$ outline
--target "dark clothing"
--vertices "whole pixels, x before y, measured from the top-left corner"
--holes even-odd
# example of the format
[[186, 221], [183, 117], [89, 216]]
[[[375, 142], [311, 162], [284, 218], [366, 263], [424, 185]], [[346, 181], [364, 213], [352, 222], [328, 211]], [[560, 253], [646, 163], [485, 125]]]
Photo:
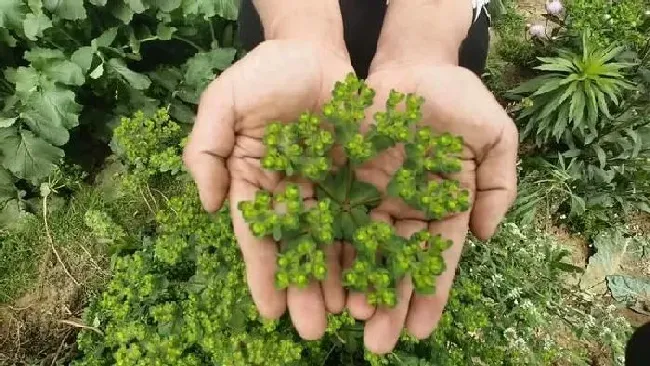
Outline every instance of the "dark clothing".
[[[339, 0], [344, 26], [344, 36], [353, 67], [360, 78], [366, 78], [370, 64], [374, 57], [387, 6], [385, 0]], [[459, 64], [480, 76], [484, 71], [488, 52], [489, 40], [489, 35], [488, 31], [489, 21], [488, 15], [484, 9], [478, 9], [481, 13], [471, 27], [469, 32], [459, 51]], [[258, 14], [251, 0], [242, 0], [239, 15], [239, 37], [245, 49], [249, 51], [256, 47], [264, 38], [263, 28]]]

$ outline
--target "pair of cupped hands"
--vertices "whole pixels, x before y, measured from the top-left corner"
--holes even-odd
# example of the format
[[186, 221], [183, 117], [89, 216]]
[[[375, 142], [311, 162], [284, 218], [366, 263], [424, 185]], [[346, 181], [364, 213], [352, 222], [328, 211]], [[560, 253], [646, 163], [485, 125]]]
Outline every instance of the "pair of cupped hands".
[[[262, 169], [260, 161], [266, 152], [262, 140], [266, 125], [273, 121], [294, 121], [304, 110], [317, 111], [330, 99], [334, 83], [353, 71], [348, 53], [307, 40], [270, 40], [262, 43], [217, 78], [203, 93], [194, 127], [184, 153], [184, 161], [197, 184], [201, 201], [207, 211], [217, 211], [227, 198], [230, 202], [234, 230], [246, 265], [247, 281], [254, 301], [263, 318], [276, 319], [288, 311], [295, 327], [302, 338], [311, 340], [320, 338], [325, 332], [328, 313], [339, 313], [346, 309], [357, 319], [365, 321], [364, 341], [366, 348], [381, 355], [393, 350], [403, 329], [419, 339], [428, 337], [436, 327], [447, 301], [466, 236], [470, 229], [479, 239], [487, 239], [493, 234], [516, 195], [517, 131], [512, 121], [474, 73], [455, 65], [436, 62], [374, 62], [366, 81], [376, 92], [374, 110], [368, 110], [367, 123], [373, 123], [373, 113], [383, 107], [391, 89], [424, 96], [423, 123], [440, 132], [447, 132], [464, 137], [463, 171], [455, 176], [470, 193], [472, 209], [441, 221], [427, 222], [422, 214], [395, 200], [387, 197], [372, 213], [372, 218], [392, 223], [399, 235], [407, 237], [418, 230], [427, 229], [453, 241], [454, 245], [443, 254], [448, 268], [437, 280], [437, 290], [433, 296], [414, 295], [410, 280], [406, 279], [398, 286], [398, 305], [393, 309], [372, 307], [366, 303], [364, 295], [346, 291], [342, 285], [341, 274], [354, 260], [354, 249], [347, 243], [337, 243], [326, 250], [328, 273], [326, 281], [312, 283], [305, 289], [292, 288], [277, 290], [274, 283], [278, 249], [273, 239], [259, 239], [254, 236], [236, 208], [239, 202], [253, 199], [258, 190], [279, 191], [287, 184], [287, 177]], [[403, 155], [399, 148], [392, 148], [355, 171], [359, 179], [374, 184], [382, 191], [387, 185], [391, 176], [402, 164]], [[307, 184], [301, 184], [305, 200], [313, 198], [313, 189]]]

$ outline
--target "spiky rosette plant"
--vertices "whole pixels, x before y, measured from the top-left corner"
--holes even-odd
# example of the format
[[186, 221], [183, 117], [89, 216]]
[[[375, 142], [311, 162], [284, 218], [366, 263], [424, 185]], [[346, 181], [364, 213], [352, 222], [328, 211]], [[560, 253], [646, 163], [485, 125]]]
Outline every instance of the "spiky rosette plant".
[[[315, 184], [316, 204], [306, 206], [297, 185], [288, 185], [285, 190], [274, 195], [266, 191], [258, 191], [254, 200], [241, 202], [238, 207], [256, 237], [271, 237], [279, 243], [280, 251], [277, 261], [276, 285], [280, 288], [292, 286], [305, 287], [310, 281], [326, 279], [327, 270], [323, 248], [337, 241], [351, 243], [357, 251], [355, 262], [343, 275], [344, 285], [351, 290], [366, 293], [369, 304], [393, 307], [397, 302], [396, 285], [403, 278], [410, 275], [417, 293], [430, 294], [434, 292], [436, 279], [445, 269], [442, 252], [451, 246], [451, 241], [425, 231], [418, 232], [407, 238], [398, 236], [390, 224], [370, 220], [369, 212], [380, 204], [383, 197], [374, 185], [357, 180], [354, 169], [387, 149], [400, 144], [404, 145], [406, 156], [402, 167], [393, 175], [385, 194], [401, 199], [410, 206], [423, 212], [429, 220], [438, 220], [469, 208], [469, 194], [458, 182], [444, 177], [461, 169], [460, 154], [463, 148], [463, 138], [446, 134], [437, 134], [428, 127], [419, 126], [423, 97], [391, 90], [384, 111], [375, 113], [375, 121], [364, 134], [360, 129], [367, 110], [373, 103], [376, 92], [350, 73], [344, 80], [336, 83], [330, 101], [323, 106], [321, 113], [304, 112], [295, 123], [273, 122], [267, 126], [263, 141], [267, 149], [262, 161], [263, 168], [283, 173], [289, 177], [305, 178]], [[340, 146], [346, 157], [344, 166], [334, 166], [331, 153], [334, 146]], [[435, 174], [440, 179], [429, 179]]]

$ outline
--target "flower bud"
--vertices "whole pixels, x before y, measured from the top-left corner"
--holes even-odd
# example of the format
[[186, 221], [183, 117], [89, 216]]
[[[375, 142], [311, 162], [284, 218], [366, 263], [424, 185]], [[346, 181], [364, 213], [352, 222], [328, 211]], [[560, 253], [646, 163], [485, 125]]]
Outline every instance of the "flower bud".
[[529, 28], [529, 34], [534, 38], [544, 39], [547, 38], [546, 32], [546, 28], [542, 25], [534, 25]]

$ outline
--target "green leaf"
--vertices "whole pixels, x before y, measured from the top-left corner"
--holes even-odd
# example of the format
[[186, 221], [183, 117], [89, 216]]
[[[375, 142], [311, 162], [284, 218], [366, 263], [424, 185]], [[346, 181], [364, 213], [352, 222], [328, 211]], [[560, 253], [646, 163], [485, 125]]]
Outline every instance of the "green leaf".
[[588, 98], [587, 103], [588, 101], [587, 108], [588, 114], [589, 124], [593, 126], [597, 122], [598, 118], [598, 105], [596, 99], [595, 93], [589, 80], [586, 80], [584, 84], [583, 84]]
[[0, 26], [0, 43], [3, 42], [9, 46], [10, 47], [16, 47], [17, 43], [16, 39], [10, 34], [8, 29], [6, 28], [1, 28]]
[[12, 126], [16, 121], [18, 119], [15, 117], [11, 118], [7, 117], [1, 117], [0, 115], [0, 128], [4, 128]]
[[110, 47], [116, 39], [117, 35], [118, 27], [112, 27], [103, 32], [100, 36], [90, 42], [92, 47], [95, 51], [100, 47]]
[[86, 46], [80, 48], [71, 55], [71, 61], [75, 63], [80, 66], [84, 73], [88, 71], [92, 65], [94, 55], [94, 51], [93, 47]]
[[354, 181], [351, 186], [349, 198], [351, 205], [356, 205], [373, 203], [377, 203], [381, 197], [379, 192], [375, 186], [371, 184], [364, 182], [358, 181]]
[[593, 144], [592, 147], [596, 154], [599, 161], [600, 167], [602, 169], [605, 167], [606, 163], [606, 154], [604, 150], [597, 144]]
[[575, 217], [573, 216], [578, 216], [582, 215], [585, 212], [586, 206], [585, 200], [580, 197], [573, 195], [571, 197], [571, 207], [570, 216]]
[[0, 168], [0, 207], [3, 207], [9, 200], [14, 199], [18, 197], [16, 188], [15, 188], [12, 175], [9, 171], [3, 168]]
[[185, 15], [203, 15], [206, 20], [216, 15], [228, 20], [236, 20], [237, 18], [240, 0], [183, 0], [183, 11]]
[[89, 0], [89, 2], [93, 5], [101, 7], [106, 6], [108, 0]]
[[25, 59], [30, 62], [33, 67], [54, 81], [69, 85], [81, 85], [85, 82], [82, 68], [75, 63], [68, 60], [62, 51], [56, 49], [34, 48], [25, 53]]
[[7, 80], [15, 84], [16, 94], [23, 98], [27, 98], [29, 95], [37, 90], [40, 83], [40, 74], [33, 67], [22, 67], [22, 66], [17, 69], [11, 69], [6, 71], [5, 73]]
[[135, 89], [140, 90], [144, 90], [149, 88], [151, 82], [149, 78], [145, 75], [135, 72], [129, 69], [123, 60], [114, 58], [108, 61], [108, 65], [115, 71], [123, 77], [123, 79]]
[[214, 69], [220, 70], [224, 70], [233, 63], [236, 52], [236, 50], [232, 48], [224, 48], [220, 49], [217, 49], [206, 52], [199, 52], [189, 59], [186, 64], [187, 68], [185, 75], [185, 82], [191, 85], [201, 86], [214, 79], [215, 76]]
[[564, 103], [560, 109], [557, 120], [553, 129], [552, 133], [554, 137], [558, 138], [562, 136], [568, 124], [569, 108], [569, 103]]
[[22, 0], [2, 0], [0, 3], [0, 28], [6, 28], [21, 29], [25, 18], [26, 14], [24, 9]]
[[351, 209], [351, 215], [356, 225], [356, 227], [359, 227], [370, 223], [371, 219], [366, 208], [362, 206], [358, 206]]
[[42, 138], [55, 145], [61, 146], [68, 142], [69, 136], [68, 130], [78, 125], [78, 116], [81, 110], [81, 106], [75, 102], [75, 95], [72, 91], [52, 86], [42, 88], [37, 93], [33, 93], [25, 104], [29, 109], [21, 114], [30, 128]]
[[646, 278], [638, 278], [622, 275], [612, 275], [606, 277], [608, 287], [611, 292], [612, 296], [616, 301], [628, 303], [634, 303], [638, 301], [650, 301], [650, 279]]
[[43, 36], [43, 31], [52, 27], [52, 22], [49, 17], [44, 14], [27, 14], [27, 15], [23, 24], [24, 28], [25, 36], [29, 39], [34, 41]]
[[132, 20], [135, 13], [134, 13], [132, 9], [122, 2], [120, 1], [109, 4], [111, 14], [112, 14], [118, 19], [122, 21], [123, 23], [128, 25]]
[[582, 90], [578, 90], [573, 96], [570, 106], [570, 111], [569, 113], [573, 122], [574, 126], [575, 127], [582, 124], [582, 119], [584, 114], [585, 102], [585, 98]]
[[3, 166], [10, 171], [17, 177], [22, 179], [26, 179], [34, 183], [43, 178], [47, 177], [51, 172], [59, 161], [64, 155], [63, 150], [49, 144], [45, 141], [35, 136], [32, 132], [25, 130], [18, 131], [16, 128], [7, 128], [5, 129], [0, 129], [0, 149], [4, 155]]
[[158, 23], [157, 29], [156, 33], [159, 39], [164, 40], [169, 40], [171, 39], [173, 34], [177, 29], [178, 28], [168, 26], [168, 25], [162, 23]]
[[540, 87], [536, 92], [531, 95], [535, 96], [547, 93], [553, 91], [557, 89], [561, 86], [562, 79], [552, 79]]
[[43, 6], [51, 12], [56, 14], [60, 17], [67, 20], [81, 20], [86, 18], [87, 16], [83, 0], [43, 0]]
[[124, 0], [129, 7], [134, 13], [139, 14], [143, 12], [147, 9], [147, 6], [141, 1], [143, 0]]
[[357, 227], [356, 228], [355, 222], [351, 214], [347, 212], [343, 212], [341, 216], [341, 222], [342, 240], [349, 242], [353, 242], [354, 233]]
[[170, 12], [180, 7], [182, 3], [182, 0], [152, 0], [151, 3], [156, 7], [160, 9], [165, 12]]
[[105, 64], [101, 63], [91, 72], [89, 76], [93, 79], [97, 79], [101, 77], [104, 73], [104, 65]]
[[524, 82], [514, 89], [510, 90], [509, 93], [516, 94], [526, 94], [531, 93], [539, 89], [543, 85], [550, 79], [557, 77], [556, 75], [544, 75], [534, 79]]

